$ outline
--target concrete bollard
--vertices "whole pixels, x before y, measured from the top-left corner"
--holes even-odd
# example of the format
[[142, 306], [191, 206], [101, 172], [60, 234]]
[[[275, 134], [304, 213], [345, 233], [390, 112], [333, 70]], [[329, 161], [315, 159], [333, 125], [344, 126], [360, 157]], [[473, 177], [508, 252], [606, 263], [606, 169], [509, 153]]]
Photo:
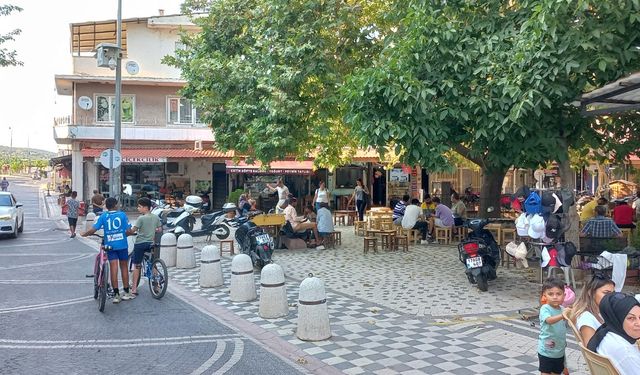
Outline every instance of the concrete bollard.
[[187, 234], [181, 234], [177, 241], [176, 260], [176, 267], [180, 269], [188, 269], [196, 267], [196, 263], [195, 254], [193, 246], [193, 239], [191, 235]]
[[167, 267], [172, 267], [176, 266], [176, 251], [177, 253], [176, 244], [176, 236], [172, 233], [166, 233], [162, 235], [160, 243], [160, 257], [165, 263]]
[[200, 287], [205, 288], [221, 286], [224, 282], [220, 260], [220, 255], [219, 250], [212, 245], [207, 245], [202, 249], [201, 256], [200, 283]]
[[253, 272], [253, 265], [250, 256], [245, 254], [238, 254], [233, 257], [231, 267], [230, 294], [230, 300], [237, 302], [245, 302], [255, 300], [257, 297]]
[[95, 225], [96, 215], [92, 212], [91, 212], [87, 214], [85, 220], [85, 231], [86, 231], [93, 227], [94, 223]]
[[280, 266], [272, 263], [267, 265], [262, 269], [260, 283], [261, 286], [260, 291], [259, 316], [268, 319], [282, 317], [288, 315], [289, 310], [288, 305], [284, 272]]
[[309, 341], [318, 341], [327, 339], [331, 337], [331, 332], [324, 283], [321, 279], [314, 277], [310, 273], [310, 277], [306, 278], [301, 282], [299, 290], [298, 313], [298, 318], [296, 335], [300, 340]]

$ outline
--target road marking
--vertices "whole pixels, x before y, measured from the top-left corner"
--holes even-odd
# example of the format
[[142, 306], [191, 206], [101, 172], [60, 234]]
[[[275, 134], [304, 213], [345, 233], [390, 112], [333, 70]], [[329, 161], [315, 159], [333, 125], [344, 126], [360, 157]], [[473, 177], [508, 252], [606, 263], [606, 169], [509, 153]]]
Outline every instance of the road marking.
[[54, 307], [64, 306], [81, 303], [87, 302], [93, 300], [91, 296], [87, 297], [83, 297], [72, 299], [47, 303], [14, 307], [10, 308], [0, 309], [0, 314], [5, 314], [19, 312], [29, 311], [49, 308]]
[[215, 372], [218, 373], [224, 374], [236, 364], [239, 362], [244, 352], [244, 343], [239, 339], [234, 339], [234, 350], [232, 355], [230, 359], [225, 363], [225, 365]]
[[136, 338], [126, 339], [97, 339], [75, 340], [27, 340], [5, 339], [0, 339], [0, 343], [15, 344], [64, 344], [68, 345], [77, 344], [98, 344], [103, 343], [107, 344], [128, 343], [151, 342], [158, 342], [194, 340], [213, 339], [225, 339], [240, 338], [240, 334], [218, 334], [216, 335], [191, 335], [187, 336], [165, 337]]
[[[48, 242], [41, 242], [25, 244], [11, 245], [6, 245], [7, 248], [22, 247], [32, 247], [40, 245], [51, 245], [51, 241], [46, 241]], [[67, 239], [59, 240], [56, 241], [56, 244], [61, 244], [63, 243], [72, 241], [72, 239], [68, 238]], [[50, 256], [53, 254], [49, 253], [48, 255]], [[19, 239], [22, 240], [24, 239]]]
[[14, 266], [0, 267], [0, 270], [10, 270], [24, 268], [28, 268], [42, 266], [58, 264], [70, 262], [91, 257], [95, 254], [85, 254], [78, 256], [60, 260], [44, 262], [34, 263], [19, 265]]
[[197, 369], [192, 372], [191, 375], [200, 375], [210, 368], [211, 368], [214, 363], [219, 359], [220, 359], [226, 349], [226, 344], [224, 341], [217, 343], [216, 347], [211, 357], [206, 361]]
[[[0, 253], [0, 257], [16, 257], [35, 256], [42, 256], [51, 257], [53, 253]], [[86, 255], [86, 253], [56, 253], [59, 255], [71, 255], [75, 256], [82, 255]]]
[[109, 340], [86, 340], [64, 341], [38, 341], [12, 340], [0, 339], [0, 348], [5, 349], [64, 349], [123, 348], [146, 347], [169, 346], [188, 345], [204, 343], [215, 343], [218, 345], [223, 342], [229, 341], [238, 342], [242, 341], [238, 338], [230, 337], [238, 335], [213, 335], [211, 336], [203, 336], [203, 338], [193, 338], [188, 336], [185, 338], [136, 339], [126, 340], [115, 340], [111, 344]]
[[0, 280], [0, 284], [4, 284], [19, 285], [23, 284], [26, 285], [51, 284], [80, 284], [93, 283], [93, 280], [88, 279], [66, 280], [19, 280]]

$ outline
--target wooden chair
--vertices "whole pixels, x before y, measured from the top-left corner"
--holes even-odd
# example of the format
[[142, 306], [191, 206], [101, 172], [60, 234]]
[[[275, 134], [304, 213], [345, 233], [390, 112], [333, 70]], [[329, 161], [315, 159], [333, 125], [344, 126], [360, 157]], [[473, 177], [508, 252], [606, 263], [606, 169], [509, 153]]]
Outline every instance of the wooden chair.
[[395, 236], [394, 237], [394, 249], [397, 250], [401, 250], [404, 252], [409, 252], [408, 243], [408, 236], [397, 235]]
[[435, 238], [436, 242], [444, 241], [442, 242], [445, 244], [449, 244], [451, 240], [452, 232], [452, 228], [450, 227], [440, 227], [436, 226], [434, 234], [435, 234]]
[[331, 233], [331, 237], [334, 243], [334, 244], [341, 245], [342, 245], [341, 236], [341, 231], [334, 231]]
[[580, 343], [579, 345], [588, 366], [592, 375], [620, 375], [618, 371], [612, 363], [608, 357], [592, 352]]
[[461, 241], [465, 239], [467, 232], [465, 227], [463, 226], [454, 226], [452, 230], [452, 240], [457, 241]]
[[572, 330], [577, 342], [582, 345], [583, 344], [581, 335], [574, 322], [568, 315], [568, 314], [567, 310], [563, 310], [562, 314], [571, 330]]
[[381, 233], [381, 246], [382, 250], [386, 250], [391, 251], [394, 249], [394, 239], [396, 232], [392, 230], [390, 231], [385, 231]]
[[501, 231], [502, 238], [500, 240], [500, 245], [503, 246], [509, 243], [510, 242], [515, 242], [516, 240], [516, 232], [515, 228], [503, 228]]
[[365, 237], [364, 239], [364, 243], [363, 252], [366, 254], [372, 248], [374, 253], [377, 253], [377, 238], [375, 237]]
[[402, 236], [406, 236], [410, 244], [411, 243], [417, 244], [419, 243], [421, 238], [421, 234], [419, 230], [413, 229], [405, 229], [401, 227], [399, 227], [398, 231], [398, 235]]
[[354, 224], [354, 234], [357, 236], [365, 236], [367, 222], [365, 221], [355, 221]]

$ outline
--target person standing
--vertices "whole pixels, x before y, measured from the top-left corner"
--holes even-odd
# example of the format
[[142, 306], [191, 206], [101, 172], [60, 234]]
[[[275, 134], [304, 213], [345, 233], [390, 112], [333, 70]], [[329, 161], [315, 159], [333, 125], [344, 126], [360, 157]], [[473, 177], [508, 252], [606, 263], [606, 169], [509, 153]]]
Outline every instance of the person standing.
[[[115, 197], [110, 197], [105, 200], [106, 212], [102, 213], [98, 218], [92, 228], [81, 234], [82, 238], [91, 235], [100, 229], [104, 229], [104, 244], [111, 247], [111, 250], [107, 252], [110, 268], [111, 285], [114, 293], [113, 303], [116, 304], [124, 300], [129, 300], [134, 298], [129, 291], [128, 254], [127, 231], [131, 226], [125, 213], [116, 209], [118, 202]], [[118, 267], [122, 276], [124, 295], [120, 297], [118, 286]]]
[[5, 176], [4, 178], [3, 176], [2, 181], [0, 181], [0, 187], [2, 191], [7, 191], [9, 184], [8, 180], [7, 180]]
[[93, 213], [97, 215], [99, 215], [103, 210], [104, 203], [105, 197], [101, 194], [100, 194], [98, 190], [93, 190], [93, 195], [91, 199]]
[[562, 304], [565, 296], [564, 288], [564, 284], [561, 280], [550, 278], [543, 283], [542, 290], [542, 294], [546, 299], [547, 303], [541, 306], [539, 315], [540, 329], [538, 345], [539, 370], [541, 375], [554, 374], [562, 374], [564, 370], [565, 366], [566, 332], [566, 324], [564, 320]]
[[134, 298], [138, 294], [137, 287], [141, 274], [141, 264], [145, 252], [149, 252], [154, 242], [156, 234], [162, 232], [162, 224], [158, 216], [150, 213], [151, 205], [151, 200], [145, 197], [137, 200], [137, 207], [138, 211], [141, 215], [137, 220], [135, 224], [127, 233], [132, 234], [137, 233], [133, 251], [132, 262], [134, 266], [133, 275], [133, 283], [131, 288], [131, 292]]
[[76, 235], [75, 230], [76, 232], [76, 227], [78, 219], [79, 203], [77, 199], [77, 192], [72, 190], [70, 199], [67, 200], [65, 204], [67, 207], [67, 215], [69, 226], [70, 234], [70, 238], [74, 238]]
[[265, 185], [272, 191], [277, 191], [278, 195], [278, 201], [275, 208], [275, 213], [283, 213], [283, 209], [281, 207], [284, 203], [287, 198], [288, 200], [289, 191], [288, 187], [284, 185], [284, 181], [282, 177], [279, 177], [275, 187], [269, 184]]
[[355, 199], [355, 203], [359, 221], [364, 221], [364, 214], [366, 206], [365, 194], [369, 195], [368, 189], [364, 186], [362, 178], [358, 178], [356, 182], [356, 187], [355, 185], [354, 191], [348, 202], [347, 207], [351, 204], [352, 200]]
[[325, 203], [329, 204], [330, 198], [330, 194], [326, 188], [325, 182], [324, 181], [320, 181], [318, 190], [316, 189], [313, 200], [315, 207], [316, 212], [320, 210], [321, 203]]

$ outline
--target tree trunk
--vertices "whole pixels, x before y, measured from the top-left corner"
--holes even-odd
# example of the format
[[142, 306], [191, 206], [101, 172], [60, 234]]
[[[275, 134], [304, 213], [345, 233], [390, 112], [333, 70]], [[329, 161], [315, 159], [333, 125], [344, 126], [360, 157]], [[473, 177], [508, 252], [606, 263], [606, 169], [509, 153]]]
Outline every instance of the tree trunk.
[[[479, 217], [500, 217], [500, 201], [503, 181], [507, 171], [507, 168], [482, 168], [482, 185], [480, 193], [480, 200]], [[494, 209], [490, 212], [487, 210], [492, 207]]]
[[[566, 140], [561, 141], [563, 156], [559, 162], [559, 168], [561, 179], [561, 186], [573, 192], [575, 191], [575, 178], [573, 168], [572, 170], [569, 155], [569, 149]], [[577, 212], [577, 205], [575, 204], [570, 207], [567, 220], [571, 225], [569, 229], [565, 233], [565, 240], [572, 242], [575, 244], [578, 251], [580, 250], [579, 233], [579, 216]]]

